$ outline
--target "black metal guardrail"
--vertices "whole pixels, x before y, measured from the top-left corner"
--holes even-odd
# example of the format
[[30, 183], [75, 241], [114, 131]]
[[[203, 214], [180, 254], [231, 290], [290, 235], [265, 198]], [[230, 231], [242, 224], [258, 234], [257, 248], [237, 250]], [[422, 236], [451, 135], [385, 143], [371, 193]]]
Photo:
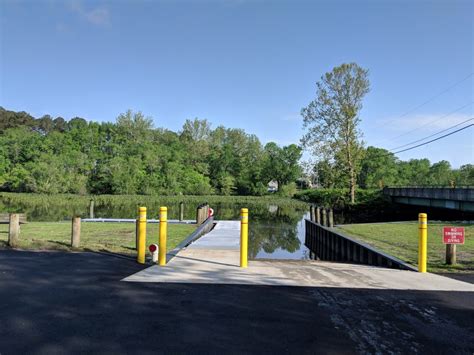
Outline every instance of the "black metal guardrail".
[[307, 219], [305, 221], [305, 244], [316, 257], [321, 260], [328, 261], [344, 262], [384, 267], [405, 270], [417, 271], [416, 268], [392, 256], [382, 252], [366, 244], [351, 238], [339, 232], [336, 232], [330, 228], [324, 227]]

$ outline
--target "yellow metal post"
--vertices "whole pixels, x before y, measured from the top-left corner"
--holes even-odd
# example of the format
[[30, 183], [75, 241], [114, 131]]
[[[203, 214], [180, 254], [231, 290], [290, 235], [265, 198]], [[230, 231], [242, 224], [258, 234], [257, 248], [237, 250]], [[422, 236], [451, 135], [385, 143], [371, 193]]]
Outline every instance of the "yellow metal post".
[[248, 209], [246, 208], [242, 208], [241, 211], [241, 222], [240, 245], [240, 267], [245, 269], [248, 265]]
[[423, 213], [419, 213], [419, 240], [418, 263], [418, 268], [419, 272], [425, 273], [427, 268], [427, 214]]
[[160, 212], [159, 235], [159, 253], [158, 262], [160, 266], [165, 266], [166, 264], [166, 254], [167, 232], [167, 207], [160, 207]]
[[147, 211], [146, 207], [139, 207], [138, 231], [138, 239], [137, 262], [143, 265], [145, 262], [146, 237], [146, 232], [147, 216], [146, 211]]

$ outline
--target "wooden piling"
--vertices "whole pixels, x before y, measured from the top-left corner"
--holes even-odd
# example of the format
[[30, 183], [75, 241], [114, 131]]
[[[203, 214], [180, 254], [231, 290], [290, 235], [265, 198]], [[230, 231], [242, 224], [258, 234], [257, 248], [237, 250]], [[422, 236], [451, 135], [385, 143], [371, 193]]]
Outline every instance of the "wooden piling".
[[200, 204], [197, 208], [196, 213], [196, 224], [199, 226], [201, 223], [201, 206]]
[[179, 207], [179, 221], [183, 221], [184, 219], [184, 202], [180, 202]]
[[13, 213], [9, 215], [9, 228], [8, 241], [8, 245], [13, 248], [18, 247], [19, 243], [20, 225], [20, 215], [18, 214], [13, 214]]
[[322, 224], [323, 226], [327, 226], [327, 215], [326, 210], [324, 207], [322, 210]]
[[310, 220], [313, 222], [315, 222], [315, 208], [312, 204], [310, 207]]
[[446, 244], [446, 264], [448, 265], [452, 265], [456, 264], [456, 244]]
[[208, 205], [202, 205], [198, 206], [196, 214], [196, 221], [197, 225], [201, 225], [207, 218], [207, 215], [209, 207]]
[[95, 204], [93, 199], [90, 200], [89, 213], [89, 218], [93, 219], [94, 217], [94, 204]]
[[321, 216], [320, 207], [317, 207], [316, 210], [316, 222], [317, 224], [321, 224]]
[[71, 242], [71, 246], [74, 248], [79, 248], [80, 244], [81, 223], [81, 218], [79, 217], [73, 217], [72, 220], [72, 225]]
[[333, 208], [329, 209], [328, 220], [329, 218], [329, 227], [332, 228], [334, 227], [334, 220], [333, 213], [333, 209], [331, 209]]

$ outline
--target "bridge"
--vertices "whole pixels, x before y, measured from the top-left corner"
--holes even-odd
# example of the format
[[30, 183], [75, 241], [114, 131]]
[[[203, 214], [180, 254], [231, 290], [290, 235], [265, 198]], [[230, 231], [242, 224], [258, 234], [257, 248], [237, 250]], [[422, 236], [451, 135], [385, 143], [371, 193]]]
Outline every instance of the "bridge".
[[458, 187], [454, 188], [448, 187], [385, 187], [383, 191], [384, 195], [390, 196], [393, 202], [405, 204], [440, 208], [453, 209], [468, 212], [474, 212], [474, 187]]

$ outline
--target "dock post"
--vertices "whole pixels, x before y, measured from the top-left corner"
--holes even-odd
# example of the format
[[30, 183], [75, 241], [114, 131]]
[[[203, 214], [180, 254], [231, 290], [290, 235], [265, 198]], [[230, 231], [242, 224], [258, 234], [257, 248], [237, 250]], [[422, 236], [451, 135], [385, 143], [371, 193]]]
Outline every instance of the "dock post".
[[329, 227], [332, 228], [334, 227], [334, 222], [333, 209], [331, 209], [333, 208], [329, 209], [329, 213], [328, 217], [329, 221]]
[[72, 220], [71, 242], [71, 247], [75, 248], [79, 248], [80, 246], [81, 223], [81, 218], [79, 217], [73, 217]]
[[9, 215], [9, 226], [8, 241], [8, 245], [13, 248], [18, 247], [19, 242], [20, 226], [20, 215], [18, 214], [13, 214], [13, 213]]
[[160, 266], [164, 266], [166, 265], [167, 231], [167, 207], [160, 207], [160, 214], [159, 219], [160, 217], [159, 230], [159, 254], [158, 261]]
[[197, 209], [196, 216], [196, 222], [198, 226], [202, 224], [204, 220], [203, 219], [203, 205], [199, 205]]
[[456, 263], [456, 244], [446, 244], [446, 264], [449, 265], [455, 265]]
[[143, 265], [145, 262], [146, 237], [147, 212], [147, 211], [146, 207], [139, 207], [138, 230], [138, 239], [137, 262]]
[[248, 264], [248, 209], [246, 208], [242, 208], [241, 211], [241, 222], [240, 245], [240, 267], [243, 268], [247, 268]]
[[419, 213], [419, 229], [418, 262], [418, 271], [422, 273], [426, 273], [427, 265], [427, 214], [423, 213]]
[[209, 205], [207, 202], [204, 207], [203, 220], [203, 222], [206, 221], [209, 216]]
[[322, 226], [327, 226], [327, 213], [325, 208], [323, 208], [322, 211]]
[[184, 219], [184, 202], [180, 202], [179, 207], [179, 221], [183, 221]]
[[320, 207], [317, 207], [316, 210], [316, 222], [317, 224], [321, 224], [321, 216]]
[[93, 199], [90, 199], [89, 212], [89, 218], [93, 219], [94, 217], [94, 204], [95, 204]]
[[310, 220], [313, 222], [315, 222], [315, 209], [314, 205], [310, 205]]

